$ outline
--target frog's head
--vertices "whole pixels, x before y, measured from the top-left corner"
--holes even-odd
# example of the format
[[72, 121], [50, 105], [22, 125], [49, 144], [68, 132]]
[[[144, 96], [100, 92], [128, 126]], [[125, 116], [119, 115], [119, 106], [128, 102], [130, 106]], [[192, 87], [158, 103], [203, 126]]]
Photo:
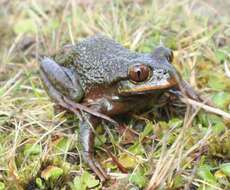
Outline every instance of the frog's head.
[[171, 63], [173, 59], [173, 54], [171, 50], [162, 46], [158, 46], [152, 54], [143, 54], [139, 57], [131, 61], [128, 67], [127, 73], [127, 80], [123, 80], [119, 82], [119, 94], [125, 96], [130, 95], [153, 93], [164, 90], [169, 89], [177, 85], [178, 83], [179, 76], [174, 68]]

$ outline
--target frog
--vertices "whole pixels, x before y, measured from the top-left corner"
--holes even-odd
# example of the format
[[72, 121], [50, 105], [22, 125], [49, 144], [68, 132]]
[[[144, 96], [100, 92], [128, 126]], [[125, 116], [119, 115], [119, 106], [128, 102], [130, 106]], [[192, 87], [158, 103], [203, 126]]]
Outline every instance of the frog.
[[[109, 179], [109, 175], [95, 158], [94, 153], [95, 130], [97, 126], [101, 124], [102, 120], [109, 122], [117, 123], [113, 118], [119, 115], [130, 113], [140, 113], [144, 110], [158, 105], [160, 97], [166, 92], [174, 88], [178, 89], [182, 86], [184, 92], [195, 99], [198, 97], [189, 85], [184, 81], [179, 73], [172, 64], [173, 60], [173, 51], [161, 44], [150, 52], [146, 53], [133, 51], [128, 49], [109, 37], [102, 35], [95, 35], [87, 38], [72, 45], [66, 45], [53, 56], [46, 56], [41, 59], [40, 64], [40, 71], [41, 79], [48, 94], [53, 101], [77, 114], [81, 119], [79, 125], [80, 126], [79, 133], [83, 159], [87, 163], [89, 167], [98, 177], [102, 181]], [[75, 111], [80, 109], [80, 114]]]

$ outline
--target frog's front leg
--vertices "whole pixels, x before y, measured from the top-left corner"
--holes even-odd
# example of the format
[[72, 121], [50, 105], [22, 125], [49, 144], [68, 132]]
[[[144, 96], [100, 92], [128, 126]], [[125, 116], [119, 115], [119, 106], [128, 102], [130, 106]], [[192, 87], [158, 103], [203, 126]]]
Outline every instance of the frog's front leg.
[[109, 178], [109, 177], [105, 171], [97, 161], [94, 157], [94, 141], [95, 137], [94, 130], [95, 125], [97, 125], [98, 121], [95, 121], [99, 118], [95, 118], [95, 117], [88, 114], [85, 114], [84, 120], [80, 122], [80, 142], [81, 140], [83, 158], [84, 160], [99, 178], [102, 181], [104, 181]]

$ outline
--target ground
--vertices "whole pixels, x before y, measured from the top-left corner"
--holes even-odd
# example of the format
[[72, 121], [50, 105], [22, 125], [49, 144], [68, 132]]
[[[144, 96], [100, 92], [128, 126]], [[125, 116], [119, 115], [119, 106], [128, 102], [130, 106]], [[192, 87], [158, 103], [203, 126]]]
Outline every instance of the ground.
[[[230, 4], [228, 0], [217, 1], [159, 0], [151, 1], [137, 0], [113, 1], [109, 0], [99, 1], [82, 0], [54, 1], [36, 0], [12, 1], [2, 0], [0, 4], [0, 137], [0, 190], [7, 189], [71, 189], [75, 190], [96, 189], [191, 189], [230, 189], [230, 122], [227, 114], [230, 110], [230, 72], [228, 68], [230, 64]], [[111, 176], [110, 180], [102, 184], [82, 161], [79, 149], [78, 123], [77, 119], [62, 113], [54, 112], [53, 105], [43, 88], [39, 74], [38, 58], [43, 55], [50, 55], [66, 44], [75, 42], [96, 33], [101, 33], [109, 36], [132, 50], [143, 52], [148, 52], [161, 43], [174, 50], [174, 59], [173, 64], [187, 81], [203, 96], [211, 99], [218, 114], [211, 113], [209, 107], [205, 110], [198, 107], [193, 103], [187, 104], [186, 112], [172, 114], [168, 112], [168, 119], [161, 119], [155, 110], [131, 118], [126, 125], [137, 134], [125, 132], [126, 135], [120, 135], [122, 129], [109, 128], [105, 126], [98, 129], [99, 134], [95, 149], [98, 158]], [[121, 173], [114, 164], [106, 153], [105, 148], [112, 152], [128, 170], [127, 174]], [[167, 111], [171, 106], [175, 109], [183, 103], [179, 102], [175, 105], [168, 105]]]

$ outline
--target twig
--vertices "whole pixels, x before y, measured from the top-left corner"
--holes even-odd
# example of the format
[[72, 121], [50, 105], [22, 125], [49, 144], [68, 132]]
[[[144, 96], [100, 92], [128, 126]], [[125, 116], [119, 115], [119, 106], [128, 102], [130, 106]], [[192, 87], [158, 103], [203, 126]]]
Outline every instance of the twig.
[[181, 97], [181, 100], [185, 103], [187, 103], [193, 106], [202, 108], [203, 109], [209, 112], [214, 113], [221, 116], [226, 119], [230, 119], [230, 114], [217, 108], [212, 107], [200, 102], [198, 102], [189, 98], [185, 98]]
[[224, 64], [224, 68], [226, 76], [230, 78], [230, 71], [227, 64], [227, 61], [225, 61]]

